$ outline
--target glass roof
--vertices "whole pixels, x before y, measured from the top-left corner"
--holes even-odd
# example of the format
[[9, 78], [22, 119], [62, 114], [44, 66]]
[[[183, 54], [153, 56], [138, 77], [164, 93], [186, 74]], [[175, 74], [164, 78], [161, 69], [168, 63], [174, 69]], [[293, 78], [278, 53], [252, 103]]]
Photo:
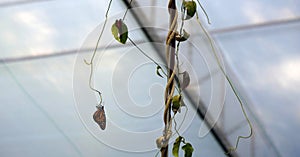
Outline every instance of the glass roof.
[[[73, 1], [69, 0], [61, 1], [41, 0], [15, 1], [1, 0], [0, 5], [0, 45], [1, 49], [0, 62], [1, 111], [0, 118], [1, 129], [0, 156], [60, 156], [64, 157], [69, 156], [155, 156], [157, 152], [155, 141], [162, 133], [163, 95], [165, 80], [155, 76], [156, 65], [143, 55], [130, 43], [122, 45], [113, 40], [110, 30], [110, 25], [124, 14], [126, 7], [122, 1], [113, 0], [107, 27], [99, 47], [94, 76], [95, 87], [102, 89], [107, 117], [107, 129], [103, 131], [92, 121], [92, 114], [96, 111], [97, 95], [89, 90], [87, 82], [90, 69], [82, 61], [90, 58], [101, 27], [104, 21], [105, 14], [109, 1], [83, 0]], [[298, 142], [300, 138], [297, 134], [300, 130], [299, 101], [300, 89], [300, 44], [300, 2], [296, 0], [285, 1], [281, 0], [245, 1], [231, 0], [227, 1], [201, 1], [212, 23], [207, 24], [204, 14], [199, 11], [200, 19], [215, 41], [226, 68], [226, 72], [233, 81], [240, 95], [246, 103], [245, 108], [254, 127], [254, 137], [241, 141], [234, 156], [299, 156]], [[248, 135], [249, 129], [238, 102], [212, 56], [208, 41], [195, 21], [186, 25], [186, 29], [192, 33], [190, 44], [181, 43], [182, 53], [182, 70], [189, 70], [192, 80], [188, 90], [192, 99], [186, 99], [187, 110], [183, 108], [181, 117], [187, 112], [187, 120], [183, 122], [181, 131], [185, 137], [195, 147], [194, 156], [226, 156], [216, 136], [228, 142], [228, 147], [233, 146], [238, 135]], [[129, 28], [130, 37], [151, 57], [162, 63], [161, 56], [164, 50], [164, 39], [167, 32], [168, 20], [160, 20], [168, 17], [166, 7], [168, 1], [154, 0], [150, 1], [134, 0], [131, 5], [138, 7], [138, 16], [129, 11], [125, 21]], [[193, 106], [193, 100], [207, 108], [212, 120], [216, 122], [217, 135], [211, 132], [205, 133], [208, 128]], [[145, 33], [149, 33], [155, 42], [151, 41]], [[153, 29], [139, 29], [146, 26]], [[178, 116], [178, 123], [182, 122]], [[217, 109], [208, 108], [213, 106]]]

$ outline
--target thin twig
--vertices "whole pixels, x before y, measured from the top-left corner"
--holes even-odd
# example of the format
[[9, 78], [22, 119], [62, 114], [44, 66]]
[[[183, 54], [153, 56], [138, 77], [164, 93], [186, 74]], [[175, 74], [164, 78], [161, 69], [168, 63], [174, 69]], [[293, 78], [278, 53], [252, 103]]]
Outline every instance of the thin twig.
[[[102, 105], [103, 100], [102, 95], [102, 93], [98, 90], [92, 86], [92, 80], [94, 69], [94, 62], [93, 62], [97, 52], [98, 47], [102, 37], [107, 23], [108, 15], [110, 8], [111, 8], [112, 0], [110, 0], [109, 3], [105, 16], [105, 20], [99, 35], [95, 48], [93, 52], [93, 54], [89, 62], [86, 60], [84, 60], [85, 63], [90, 66], [89, 84], [90, 89], [98, 93], [100, 98], [99, 106]], [[128, 7], [123, 16], [123, 22], [125, 18], [129, 9], [129, 7]], [[131, 2], [134, 0], [131, 0], [130, 3], [131, 5]]]
[[124, 21], [126, 16], [128, 12], [131, 7], [131, 3], [134, 1], [132, 0], [129, 2], [129, 4], [123, 16], [122, 20]]
[[[202, 5], [199, 0], [197, 0], [198, 3], [201, 8], [201, 9], [205, 15], [207, 20], [208, 24], [211, 24], [209, 17], [207, 13]], [[197, 14], [198, 14], [198, 13], [197, 12]]]
[[174, 129], [177, 135], [180, 136], [181, 136], [178, 130], [177, 129], [177, 123], [175, 117], [176, 114], [174, 114], [172, 118], [174, 123]]
[[[155, 64], [160, 67], [161, 67], [157, 62], [143, 51], [129, 36], [128, 38], [129, 40], [141, 53]], [[166, 72], [162, 69], [161, 70], [165, 76], [167, 76]]]
[[100, 98], [99, 107], [102, 103], [102, 101], [103, 101], [101, 92], [93, 87], [91, 83], [92, 82], [92, 78], [94, 69], [93, 64], [95, 63], [93, 63], [98, 47], [99, 44], [103, 34], [105, 28], [107, 23], [108, 14], [111, 6], [112, 0], [110, 0], [105, 16], [105, 19], [104, 24], [102, 28], [96, 44], [95, 48], [93, 52], [93, 54], [90, 60], [90, 62], [87, 62], [85, 59], [84, 61], [86, 64], [90, 66], [89, 84], [90, 89], [98, 93]]

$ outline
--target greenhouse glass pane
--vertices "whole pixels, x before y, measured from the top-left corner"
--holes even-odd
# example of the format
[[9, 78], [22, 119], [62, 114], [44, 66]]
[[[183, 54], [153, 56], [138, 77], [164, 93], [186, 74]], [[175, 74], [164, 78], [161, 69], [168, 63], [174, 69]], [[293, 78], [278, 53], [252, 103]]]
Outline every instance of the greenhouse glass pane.
[[[251, 103], [248, 107], [255, 111], [257, 118], [261, 121], [263, 128], [257, 126], [258, 129], [263, 129], [274, 143], [281, 155], [296, 156], [300, 154], [297, 144], [300, 139], [296, 135], [300, 129], [298, 113], [299, 109], [298, 96], [300, 93], [298, 87], [300, 84], [299, 65], [300, 61], [299, 48], [299, 43], [300, 27], [299, 22], [290, 24], [276, 26], [265, 28], [261, 28], [243, 31], [239, 31], [231, 33], [226, 33], [215, 36], [234, 74], [241, 84], [243, 89], [242, 95], [248, 95], [248, 99]], [[265, 151], [256, 146], [256, 152]], [[264, 139], [263, 142], [265, 142], [269, 139]]]

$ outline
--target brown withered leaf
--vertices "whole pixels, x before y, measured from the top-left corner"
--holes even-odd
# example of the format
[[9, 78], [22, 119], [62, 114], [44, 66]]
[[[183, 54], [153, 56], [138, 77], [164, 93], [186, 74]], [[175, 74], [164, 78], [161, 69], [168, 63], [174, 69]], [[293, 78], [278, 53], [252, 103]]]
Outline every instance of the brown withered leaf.
[[93, 118], [95, 122], [99, 125], [99, 126], [103, 131], [106, 127], [106, 117], [104, 109], [104, 106], [100, 105], [102, 106], [95, 106], [97, 107], [97, 111], [93, 114]]

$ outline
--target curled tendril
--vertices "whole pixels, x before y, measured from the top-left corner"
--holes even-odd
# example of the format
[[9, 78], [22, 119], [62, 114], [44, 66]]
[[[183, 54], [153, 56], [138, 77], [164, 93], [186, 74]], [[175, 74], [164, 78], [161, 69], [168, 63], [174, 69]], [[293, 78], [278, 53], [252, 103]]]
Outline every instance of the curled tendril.
[[[91, 85], [94, 70], [94, 66], [93, 68], [94, 63], [93, 62], [97, 52], [98, 47], [104, 32], [105, 27], [106, 27], [108, 16], [109, 11], [111, 7], [112, 1], [113, 0], [110, 0], [106, 11], [104, 24], [101, 29], [99, 37], [98, 37], [96, 45], [91, 58], [90, 61], [88, 61], [85, 59], [84, 58], [84, 63], [89, 66], [90, 66], [89, 84], [90, 89], [97, 93], [98, 93], [100, 100], [99, 104], [96, 106], [101, 106], [103, 103], [102, 93]], [[129, 9], [129, 6], [124, 14], [123, 19], [124, 21]], [[133, 0], [131, 0], [129, 4], [131, 4]]]
[[94, 64], [93, 62], [97, 52], [98, 46], [102, 37], [103, 33], [107, 23], [108, 14], [112, 3], [112, 0], [110, 0], [105, 16], [105, 21], [103, 26], [100, 32], [100, 34], [97, 41], [95, 48], [93, 52], [93, 54], [89, 62], [85, 59], [84, 60], [85, 64], [89, 65], [90, 67], [89, 84], [90, 89], [97, 93], [98, 93], [100, 100], [99, 104], [97, 106], [103, 105], [102, 104], [103, 100], [102, 97], [102, 93], [98, 90], [93, 87], [92, 84], [91, 85], [94, 69], [93, 64]]
[[228, 152], [224, 153], [227, 154], [229, 154], [237, 149], [238, 145], [240, 141], [240, 139], [247, 139], [251, 137], [253, 133], [253, 129], [252, 125], [244, 108], [244, 104], [241, 98], [238, 94], [238, 91], [236, 90], [234, 85], [229, 77], [225, 72], [225, 71], [221, 65], [221, 62], [217, 54], [212, 40], [208, 33], [204, 28], [199, 19], [198, 13], [196, 13], [196, 16], [197, 22], [200, 26], [203, 31], [204, 31], [205, 35], [209, 40], [210, 46], [212, 50], [214, 56], [217, 62], [218, 66], [222, 73], [225, 77], [230, 86], [230, 87], [234, 93], [234, 94], [238, 101], [240, 105], [240, 107], [247, 122], [249, 126], [250, 130], [249, 134], [246, 136], [238, 136], [235, 145], [235, 147], [230, 147]]
[[[201, 9], [205, 15], [207, 20], [208, 24], [211, 24], [209, 17], [207, 13], [204, 8], [200, 2], [200, 0], [197, 0], [198, 3]], [[198, 14], [197, 12], [196, 14]]]

